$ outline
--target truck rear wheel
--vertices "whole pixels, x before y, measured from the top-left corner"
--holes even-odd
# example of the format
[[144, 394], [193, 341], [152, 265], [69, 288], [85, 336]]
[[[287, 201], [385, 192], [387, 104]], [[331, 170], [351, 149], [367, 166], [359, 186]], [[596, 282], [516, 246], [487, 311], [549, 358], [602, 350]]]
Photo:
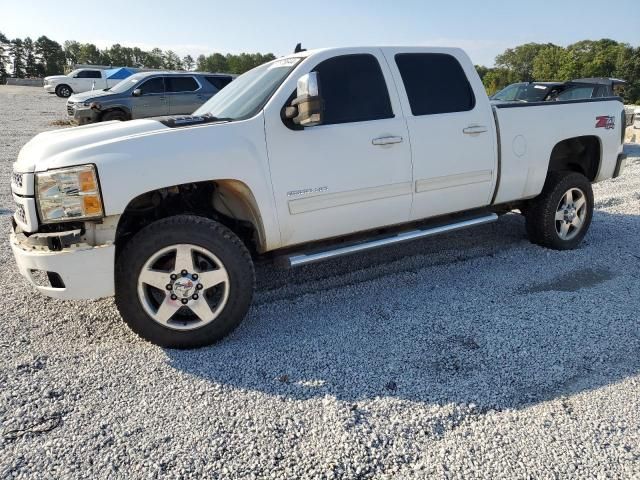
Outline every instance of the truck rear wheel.
[[237, 236], [227, 228], [216, 222], [199, 216], [181, 215], [159, 220], [144, 228], [128, 242], [116, 261], [116, 304], [124, 320], [139, 336], [160, 346], [172, 348], [194, 348], [211, 344], [219, 340], [236, 328], [246, 315], [252, 299], [255, 279], [253, 264], [249, 252]]
[[70, 97], [73, 92], [71, 88], [67, 85], [63, 85], [56, 86], [55, 93], [57, 96], [62, 98], [66, 98]]
[[551, 172], [548, 177], [541, 194], [532, 201], [525, 210], [526, 227], [529, 238], [532, 242], [551, 249], [564, 250], [576, 248], [585, 236], [592, 220], [594, 200], [591, 184], [584, 175], [574, 172]]

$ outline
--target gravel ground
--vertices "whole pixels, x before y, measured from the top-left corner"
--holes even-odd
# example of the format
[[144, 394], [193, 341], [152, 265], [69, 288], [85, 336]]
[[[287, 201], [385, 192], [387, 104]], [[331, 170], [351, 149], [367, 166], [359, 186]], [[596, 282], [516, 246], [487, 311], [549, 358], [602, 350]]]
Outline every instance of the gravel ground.
[[[521, 215], [508, 215], [491, 225], [291, 271], [279, 271], [268, 265], [259, 267], [256, 301], [243, 325], [221, 344], [196, 351], [170, 351], [142, 342], [123, 325], [112, 301], [62, 302], [37, 295], [17, 273], [6, 236], [0, 240], [0, 478], [364, 478], [640, 478], [640, 145], [626, 145], [631, 162], [624, 176], [595, 186], [597, 209], [589, 235], [578, 251], [556, 252], [533, 246], [526, 240]], [[11, 164], [24, 142], [64, 118], [64, 101], [34, 88], [0, 87], [0, 227], [7, 233], [12, 207], [8, 184]]]

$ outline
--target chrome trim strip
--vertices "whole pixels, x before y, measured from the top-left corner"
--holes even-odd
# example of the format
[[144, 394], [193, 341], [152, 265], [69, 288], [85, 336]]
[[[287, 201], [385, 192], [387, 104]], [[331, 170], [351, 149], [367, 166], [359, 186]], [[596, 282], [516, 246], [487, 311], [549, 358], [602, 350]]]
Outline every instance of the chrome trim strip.
[[376, 200], [405, 195], [411, 195], [411, 182], [400, 183], [366, 188], [341, 192], [309, 196], [306, 197], [289, 200], [288, 205], [290, 214], [294, 215], [323, 209]]
[[341, 247], [317, 253], [293, 255], [287, 258], [290, 267], [295, 267], [317, 262], [332, 258], [372, 249], [384, 246], [426, 237], [492, 222], [498, 219], [497, 214], [493, 213], [487, 215], [446, 225], [401, 233], [396, 236], [369, 241], [349, 246]]
[[493, 170], [483, 170], [474, 172], [423, 179], [417, 180], [415, 189], [416, 193], [463, 186], [472, 184], [490, 182], [492, 179]]

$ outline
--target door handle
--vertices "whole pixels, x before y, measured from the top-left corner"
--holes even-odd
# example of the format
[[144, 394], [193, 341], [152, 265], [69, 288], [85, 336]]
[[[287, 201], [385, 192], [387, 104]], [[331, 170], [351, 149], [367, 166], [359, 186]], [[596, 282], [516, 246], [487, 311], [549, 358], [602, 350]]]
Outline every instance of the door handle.
[[400, 143], [403, 142], [403, 137], [399, 136], [384, 136], [386, 137], [381, 137], [375, 138], [372, 140], [372, 144], [378, 146], [380, 146]]
[[477, 134], [484, 133], [488, 131], [488, 129], [486, 126], [478, 125], [471, 125], [463, 129], [463, 133], [465, 134], [472, 135]]

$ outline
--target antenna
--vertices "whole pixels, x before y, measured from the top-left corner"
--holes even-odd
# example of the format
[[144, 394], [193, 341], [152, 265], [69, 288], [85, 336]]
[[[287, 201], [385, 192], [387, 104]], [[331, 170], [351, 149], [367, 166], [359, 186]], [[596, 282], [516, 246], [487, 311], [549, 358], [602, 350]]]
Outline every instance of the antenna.
[[306, 49], [303, 49], [301, 43], [299, 43], [295, 46], [294, 53], [298, 53], [306, 51]]

